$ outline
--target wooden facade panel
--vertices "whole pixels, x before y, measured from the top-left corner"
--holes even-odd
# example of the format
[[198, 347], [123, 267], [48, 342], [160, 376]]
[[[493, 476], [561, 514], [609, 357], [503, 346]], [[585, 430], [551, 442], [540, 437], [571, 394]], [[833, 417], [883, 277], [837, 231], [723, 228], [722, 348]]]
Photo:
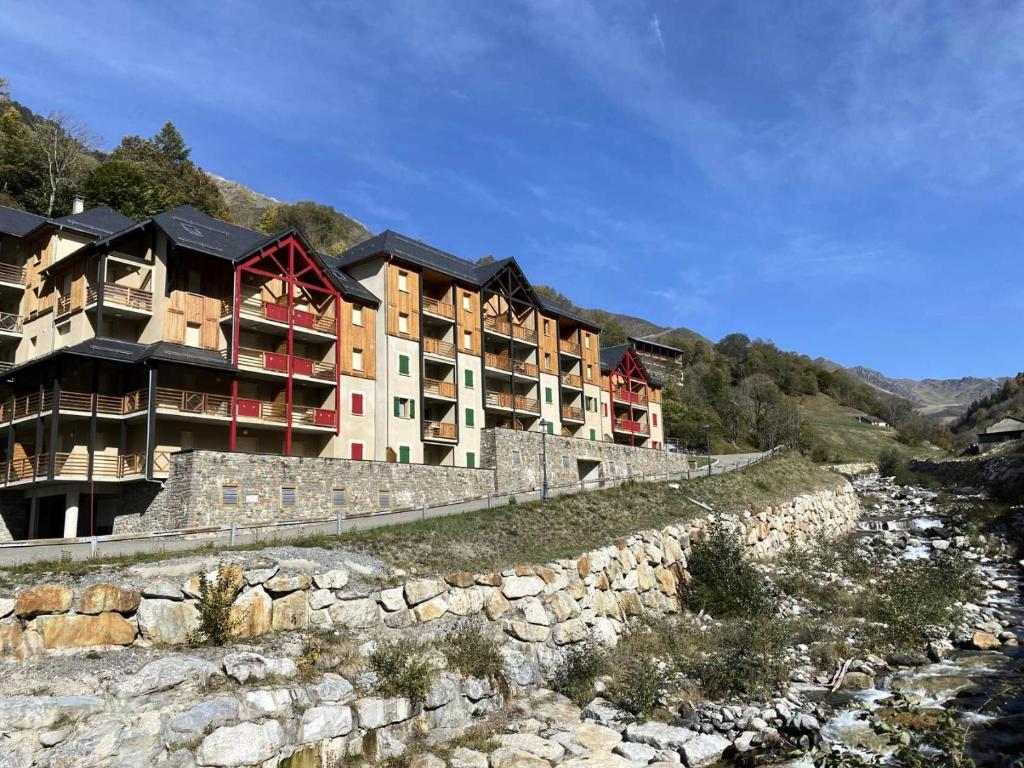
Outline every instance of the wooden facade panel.
[[211, 296], [204, 296], [179, 290], [175, 290], [170, 293], [166, 306], [163, 331], [163, 340], [182, 344], [186, 343], [186, 329], [188, 325], [199, 325], [199, 342], [201, 347], [215, 350], [220, 348], [220, 331], [219, 326], [220, 300]]
[[[462, 288], [456, 288], [456, 316], [458, 324], [457, 342], [459, 351], [472, 354], [479, 354], [482, 350], [480, 307], [480, 293]], [[467, 331], [470, 335], [471, 347], [465, 344], [465, 337]]]
[[[340, 370], [342, 374], [371, 379], [375, 378], [375, 338], [376, 310], [368, 306], [361, 306], [361, 325], [354, 325], [353, 320], [352, 303], [342, 300]], [[353, 365], [353, 352], [356, 348], [362, 351], [363, 370], [356, 370]]]
[[583, 366], [582, 372], [585, 383], [598, 384], [600, 375], [600, 351], [598, 335], [586, 329], [581, 329], [580, 335], [581, 351]]
[[538, 326], [538, 342], [540, 349], [539, 362], [542, 372], [558, 375], [559, 370], [559, 333], [558, 322], [556, 318], [543, 315], [539, 315]]
[[[421, 282], [420, 275], [410, 269], [389, 263], [387, 267], [387, 334], [418, 341], [420, 337], [420, 318], [419, 314]], [[400, 324], [399, 319], [403, 314], [408, 316], [408, 333], [402, 333], [399, 329]], [[400, 290], [400, 277], [405, 274], [406, 291]]]

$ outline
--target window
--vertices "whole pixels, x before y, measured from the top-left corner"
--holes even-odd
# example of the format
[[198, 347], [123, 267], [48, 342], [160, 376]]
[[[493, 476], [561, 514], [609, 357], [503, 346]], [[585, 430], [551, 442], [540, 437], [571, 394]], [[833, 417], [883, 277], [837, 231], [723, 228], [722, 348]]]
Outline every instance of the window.
[[409, 315], [406, 313], [400, 313], [398, 317], [398, 333], [409, 335]]
[[591, 347], [591, 338], [589, 333], [584, 333], [584, 340], [585, 348], [590, 349]]
[[512, 464], [517, 467], [522, 465], [522, 453], [518, 450], [513, 450], [512, 455]]
[[553, 434], [554, 432], [554, 423], [548, 420], [547, 425], [547, 433], [549, 434]]
[[294, 507], [296, 503], [296, 488], [292, 486], [282, 486], [280, 489], [280, 498], [282, 507]]
[[362, 326], [363, 324], [362, 307], [353, 305], [351, 312], [351, 319], [352, 325], [357, 326]]
[[552, 359], [550, 353], [544, 352], [544, 366], [545, 370], [552, 370]]
[[544, 336], [551, 336], [551, 321], [546, 318], [543, 321], [543, 332]]
[[474, 388], [474, 371], [467, 368], [464, 372], [464, 384], [466, 388], [470, 389]]
[[201, 324], [188, 322], [186, 326], [186, 330], [184, 342], [187, 346], [201, 347]]
[[350, 445], [350, 458], [353, 460], [363, 460], [364, 445], [360, 442], [352, 442]]
[[389, 488], [380, 488], [378, 491], [378, 507], [385, 509], [391, 507], [392, 503], [391, 496], [391, 492]]
[[405, 376], [410, 376], [410, 358], [406, 355], [400, 354], [398, 358], [398, 366], [399, 374]]
[[608, 416], [608, 404], [606, 403], [602, 403], [602, 415], [606, 417]]
[[593, 441], [596, 440], [596, 431], [594, 428], [590, 428], [589, 431], [589, 439]]
[[572, 458], [568, 455], [562, 455], [562, 467], [567, 470], [572, 468]]
[[651, 415], [652, 421], [652, 425], [654, 426], [658, 426], [658, 417], [657, 413], [652, 413]]
[[336, 487], [332, 489], [332, 503], [334, 507], [347, 507], [347, 491], [346, 487], [342, 486], [340, 487]]
[[398, 271], [398, 287], [399, 291], [409, 293], [408, 284], [408, 273], [404, 271]]
[[410, 464], [410, 446], [405, 445], [401, 445], [399, 448], [399, 463], [406, 464]]
[[394, 416], [398, 418], [411, 419], [415, 418], [415, 399], [395, 397], [393, 403]]
[[463, 347], [466, 349], [471, 350], [473, 346], [472, 340], [473, 342], [472, 333], [469, 331], [463, 331]]
[[353, 370], [360, 371], [364, 371], [363, 362], [363, 350], [354, 348], [352, 351], [352, 366]]
[[364, 397], [363, 393], [357, 392], [353, 392], [350, 396], [351, 414], [360, 416], [364, 414]]
[[463, 310], [467, 312], [471, 311], [472, 307], [471, 299], [469, 293], [462, 293], [462, 306]]
[[545, 387], [545, 403], [549, 404], [553, 404], [553, 392], [551, 387]]
[[475, 416], [473, 408], [465, 408], [465, 425], [468, 427], [474, 427], [475, 423]]
[[585, 411], [592, 412], [596, 411], [594, 398], [591, 396], [585, 396], [584, 399]]
[[466, 457], [466, 466], [469, 468], [476, 468], [476, 458], [474, 452], [467, 452]]
[[239, 500], [239, 489], [237, 485], [222, 485], [222, 504], [234, 506], [238, 504]]
[[586, 377], [588, 381], [593, 381], [593, 368], [591, 364], [586, 364]]

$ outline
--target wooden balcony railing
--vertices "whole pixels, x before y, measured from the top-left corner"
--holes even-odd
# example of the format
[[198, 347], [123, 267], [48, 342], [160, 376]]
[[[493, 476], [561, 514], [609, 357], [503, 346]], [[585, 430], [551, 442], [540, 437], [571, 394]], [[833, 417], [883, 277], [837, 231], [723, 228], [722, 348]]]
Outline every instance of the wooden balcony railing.
[[[113, 283], [104, 283], [103, 287], [104, 295], [104, 304], [110, 304], [147, 312], [152, 312], [152, 293], [141, 289], [123, 286]], [[98, 302], [98, 290], [93, 286], [87, 287], [86, 305]]]
[[5, 483], [11, 483], [46, 476], [48, 469], [48, 454], [39, 454], [35, 456], [26, 456], [15, 458], [8, 462], [5, 469]]
[[[91, 414], [95, 400], [96, 412], [101, 415], [121, 416], [146, 409], [145, 391], [141, 390], [124, 396], [97, 394], [62, 389], [58, 402], [59, 410], [65, 412], [71, 411]], [[0, 422], [48, 412], [53, 409], [53, 390], [47, 390], [41, 396], [38, 392], [8, 400], [0, 404]]]
[[[118, 479], [142, 475], [144, 470], [144, 457], [141, 453], [123, 454], [94, 453], [92, 463], [92, 477], [104, 479]], [[8, 484], [26, 480], [44, 478], [48, 476], [50, 455], [46, 453], [33, 456], [20, 457], [7, 462], [5, 469], [4, 482]], [[53, 455], [55, 477], [78, 477], [85, 478], [89, 476], [89, 454], [85, 452], [58, 452]]]
[[448, 301], [435, 299], [425, 296], [422, 299], [423, 307], [423, 311], [438, 316], [451, 320], [455, 319], [455, 305]]
[[430, 379], [424, 379], [424, 394], [445, 398], [452, 399], [456, 398], [456, 385], [452, 382], [442, 381]]
[[646, 393], [622, 389], [614, 389], [613, 396], [616, 401], [638, 404], [645, 404], [647, 401]]
[[26, 281], [26, 271], [24, 266], [19, 266], [3, 262], [0, 262], [0, 282], [15, 284], [24, 286]]
[[484, 327], [491, 331], [535, 344], [537, 339], [537, 333], [535, 329], [518, 324], [510, 324], [509, 320], [505, 317], [499, 317], [489, 316], [484, 318]]
[[561, 373], [560, 379], [563, 385], [573, 388], [578, 389], [582, 388], [582, 381], [580, 375], [569, 373]]
[[8, 333], [21, 334], [23, 327], [23, 322], [21, 317], [16, 314], [0, 312], [0, 331]]
[[10, 361], [0, 361], [0, 374], [4, 374], [9, 370], [14, 367], [15, 363]]
[[425, 353], [452, 359], [456, 359], [456, 350], [453, 343], [429, 337], [423, 337], [423, 347]]
[[337, 412], [333, 410], [316, 407], [293, 405], [292, 410], [292, 424], [329, 428], [334, 429], [337, 425]]
[[57, 299], [55, 306], [55, 316], [58, 318], [71, 312], [71, 298], [69, 294], [68, 296], [62, 296]]
[[440, 439], [453, 440], [457, 439], [457, 425], [453, 423], [425, 420], [423, 424], [423, 435], [424, 439]]
[[179, 413], [205, 416], [230, 417], [231, 401], [230, 396], [213, 394], [186, 390], [157, 387], [156, 392], [156, 406], [158, 410]]
[[562, 418], [571, 421], [583, 422], [585, 418], [584, 412], [582, 408], [570, 406], [562, 406]]
[[334, 380], [336, 370], [334, 364], [296, 356], [289, 358], [287, 354], [249, 348], [240, 347], [238, 351], [238, 366], [276, 373], [288, 374], [290, 370], [293, 375], [299, 375], [324, 380]]
[[514, 409], [517, 411], [540, 414], [540, 403], [538, 400], [519, 395], [514, 395], [507, 393], [490, 391], [486, 393], [485, 404], [486, 407], [507, 409]]
[[625, 432], [639, 434], [649, 435], [649, 428], [646, 423], [632, 420], [616, 418], [614, 421], [614, 426], [615, 430]]
[[578, 357], [581, 355], [581, 348], [579, 343], [571, 340], [563, 339], [559, 339], [559, 350], [564, 353]]
[[[251, 317], [255, 317], [287, 325], [289, 321], [288, 307], [263, 300], [256, 296], [242, 298], [239, 308], [240, 314]], [[292, 323], [295, 327], [319, 331], [333, 336], [336, 332], [335, 319], [329, 315], [292, 308]], [[233, 308], [231, 300], [225, 299], [221, 301], [221, 317], [231, 316]]]
[[538, 367], [531, 363], [511, 360], [507, 355], [498, 355], [491, 353], [485, 353], [485, 365], [494, 368], [511, 372], [515, 372], [535, 379], [538, 375]]

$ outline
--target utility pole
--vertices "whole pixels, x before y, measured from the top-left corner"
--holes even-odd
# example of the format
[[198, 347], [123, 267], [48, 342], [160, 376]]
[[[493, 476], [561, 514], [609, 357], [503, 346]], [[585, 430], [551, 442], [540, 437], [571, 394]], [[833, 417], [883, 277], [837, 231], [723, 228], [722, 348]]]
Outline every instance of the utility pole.
[[548, 477], [546, 455], [546, 439], [547, 429], [549, 422], [542, 418], [538, 423], [541, 428], [542, 438], [542, 501], [547, 503], [549, 495]]

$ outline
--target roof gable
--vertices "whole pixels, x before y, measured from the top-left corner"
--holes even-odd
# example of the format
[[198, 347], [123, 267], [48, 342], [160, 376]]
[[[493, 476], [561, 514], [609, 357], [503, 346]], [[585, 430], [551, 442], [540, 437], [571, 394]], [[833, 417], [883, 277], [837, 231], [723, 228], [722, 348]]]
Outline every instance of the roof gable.
[[50, 220], [50, 224], [57, 227], [69, 229], [98, 238], [106, 237], [131, 227], [135, 224], [134, 220], [105, 205], [96, 207]]
[[379, 255], [390, 255], [419, 266], [437, 271], [450, 277], [477, 286], [476, 265], [472, 262], [391, 230], [386, 231], [345, 251], [339, 258], [341, 268], [357, 264]]
[[639, 369], [650, 386], [662, 387], [661, 381], [648, 370], [639, 355], [635, 354], [629, 344], [622, 344], [600, 349], [600, 359], [602, 373], [610, 373], [621, 367], [625, 362]]
[[154, 215], [152, 219], [176, 246], [194, 250], [234, 262], [246, 257], [264, 243], [272, 241], [276, 237], [223, 221], [193, 207], [186, 205]]
[[988, 434], [1003, 432], [1012, 432], [1024, 429], [1024, 419], [1013, 417], [1004, 417], [990, 426], [984, 432]]
[[17, 209], [4, 206], [0, 206], [0, 234], [6, 234], [21, 238], [27, 235], [46, 223], [47, 218]]

